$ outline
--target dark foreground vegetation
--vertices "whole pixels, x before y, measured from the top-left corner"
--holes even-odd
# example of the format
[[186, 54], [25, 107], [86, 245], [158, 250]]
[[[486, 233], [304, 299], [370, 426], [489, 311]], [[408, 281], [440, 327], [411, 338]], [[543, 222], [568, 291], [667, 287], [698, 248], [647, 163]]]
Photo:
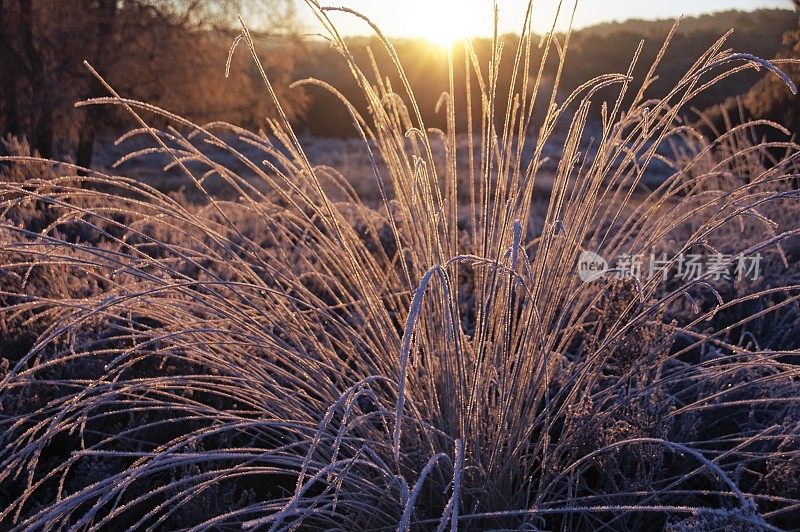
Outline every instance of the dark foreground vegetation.
[[[149, 144], [139, 155], [168, 155], [202, 203], [128, 179], [39, 158], [25, 141], [6, 140], [0, 170], [0, 527], [11, 529], [323, 529], [356, 530], [460, 529], [771, 530], [796, 527], [800, 519], [800, 254], [799, 147], [781, 123], [746, 123], [712, 136], [682, 118], [699, 96], [746, 70], [761, 69], [792, 95], [798, 88], [777, 66], [715, 40], [670, 85], [659, 85], [671, 38], [646, 62], [631, 50], [635, 65], [597, 77], [560, 100], [562, 78], [546, 68], [565, 37], [524, 35], [490, 66], [477, 60], [469, 69], [470, 83], [478, 88], [477, 119], [464, 111], [470, 90], [441, 97], [444, 130], [429, 128], [403, 70], [391, 85], [332, 34], [332, 45], [348, 64], [367, 111], [340, 101], [374, 165], [380, 205], [369, 209], [337, 169], [311, 165], [268, 79], [265, 88], [276, 114], [259, 134], [224, 123], [198, 124], [115, 93], [89, 104], [121, 109], [136, 123], [131, 135]], [[611, 270], [587, 283], [577, 274], [582, 255], [590, 251], [603, 257], [666, 256], [654, 277]], [[761, 259], [758, 271], [706, 270], [697, 276], [679, 275], [685, 256]], [[250, 52], [260, 74], [257, 43], [245, 29], [233, 58], [241, 62]], [[202, 149], [211, 143], [258, 178], [260, 185]], [[553, 167], [542, 154], [557, 130], [565, 133]], [[244, 158], [225, 138], [259, 149], [264, 162]], [[204, 188], [213, 177], [234, 192], [224, 201]], [[644, 182], [655, 164], [671, 171], [656, 185]], [[496, 73], [508, 67], [510, 90], [503, 91]], [[763, 140], [752, 132], [769, 126], [777, 140]], [[588, 125], [591, 116], [600, 116], [599, 135]], [[468, 82], [454, 69], [453, 87]]]

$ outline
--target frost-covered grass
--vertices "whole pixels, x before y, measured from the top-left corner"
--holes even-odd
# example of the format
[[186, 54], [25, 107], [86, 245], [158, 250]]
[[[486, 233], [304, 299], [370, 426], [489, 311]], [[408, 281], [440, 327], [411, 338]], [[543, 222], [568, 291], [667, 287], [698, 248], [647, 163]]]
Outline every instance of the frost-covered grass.
[[[259, 135], [225, 124], [198, 125], [114, 93], [93, 103], [125, 106], [152, 151], [167, 154], [206, 203], [202, 207], [141, 182], [49, 163], [25, 156], [25, 146], [11, 146], [0, 182], [0, 517], [3, 528], [125, 529], [292, 528], [355, 530], [528, 528], [533, 529], [767, 529], [794, 526], [800, 514], [800, 458], [798, 264], [800, 257], [795, 143], [760, 144], [747, 138], [747, 126], [710, 141], [679, 119], [694, 95], [719, 78], [766, 63], [724, 50], [724, 39], [714, 44], [671, 92], [655, 98], [646, 91], [659, 65], [642, 81], [620, 72], [592, 80], [564, 102], [538, 89], [542, 71], [527, 62], [530, 46], [568, 55], [568, 43], [551, 36], [532, 42], [527, 22], [519, 50], [496, 50], [494, 64], [472, 70], [468, 83], [481, 86], [483, 118], [457, 143], [458, 101], [442, 98], [451, 126], [444, 132], [425, 129], [408, 86], [390, 88], [365, 65], [350, 65], [372, 110], [368, 117], [353, 113], [368, 159], [374, 157], [379, 206], [366, 207], [342, 174], [314, 166], [283, 118]], [[704, 249], [733, 255], [760, 252], [765, 258], [760, 280], [628, 281], [610, 275], [584, 285], [577, 274], [577, 258], [586, 249], [607, 257], [660, 250], [675, 255]], [[537, 187], [545, 145], [559, 121], [567, 118], [567, 134], [547, 190]], [[596, 87], [614, 87], [621, 99], [602, 104], [603, 130], [589, 143], [584, 130]], [[496, 94], [493, 75], [498, 61], [514, 61], [518, 73], [512, 96]], [[643, 196], [640, 183], [656, 160], [674, 170], [665, 181]], [[244, 156], [222, 140], [232, 134], [262, 153], [263, 163]], [[237, 200], [223, 201], [205, 189], [205, 178], [215, 175]], [[535, 105], [552, 109], [538, 134], [527, 134]], [[310, 2], [346, 62], [349, 56], [326, 14]], [[154, 112], [173, 126], [159, 131], [147, 125]], [[210, 143], [229, 154], [221, 160], [198, 148]], [[510, 99], [512, 112], [496, 117], [499, 98]], [[456, 164], [464, 149], [477, 164]], [[628, 92], [638, 95], [629, 109], [620, 103]]]

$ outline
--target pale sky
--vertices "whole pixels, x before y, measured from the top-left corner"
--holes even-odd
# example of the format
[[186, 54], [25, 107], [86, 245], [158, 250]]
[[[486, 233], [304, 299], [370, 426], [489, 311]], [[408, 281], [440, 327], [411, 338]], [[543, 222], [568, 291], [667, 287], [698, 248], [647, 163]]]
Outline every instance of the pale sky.
[[[467, 35], [490, 35], [492, 27], [492, 0], [319, 0], [322, 6], [346, 6], [361, 12], [378, 24], [385, 34], [394, 37], [423, 37], [443, 42]], [[574, 27], [578, 28], [606, 21], [634, 18], [665, 18], [731, 9], [750, 10], [762, 7], [792, 8], [792, 1], [786, 0], [582, 0], [577, 7]], [[527, 0], [499, 0], [501, 32], [519, 32], [527, 4]], [[557, 0], [537, 0], [534, 4], [534, 30], [538, 33], [549, 31], [556, 10]], [[370, 34], [369, 28], [362, 22], [349, 15], [340, 14], [332, 16], [340, 32], [346, 35]], [[567, 27], [573, 2], [565, 2], [557, 29], [562, 30]], [[307, 22], [306, 26], [309, 31], [315, 31], [316, 27], [305, 6], [299, 8]]]

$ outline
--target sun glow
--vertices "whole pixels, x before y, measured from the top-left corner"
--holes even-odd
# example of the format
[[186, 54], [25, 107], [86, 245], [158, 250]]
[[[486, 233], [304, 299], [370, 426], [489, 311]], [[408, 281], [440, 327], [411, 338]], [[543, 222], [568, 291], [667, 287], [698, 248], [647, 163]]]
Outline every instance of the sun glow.
[[492, 26], [492, 2], [477, 0], [431, 0], [424, 13], [414, 20], [418, 25], [415, 32], [420, 36], [440, 46], [449, 47], [454, 43], [486, 32]]

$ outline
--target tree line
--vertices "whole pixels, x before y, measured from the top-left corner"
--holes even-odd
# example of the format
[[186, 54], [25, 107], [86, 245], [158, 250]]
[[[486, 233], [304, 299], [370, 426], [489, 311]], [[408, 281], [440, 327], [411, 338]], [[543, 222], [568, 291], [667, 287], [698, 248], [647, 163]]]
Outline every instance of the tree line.
[[[368, 105], [339, 52], [323, 41], [302, 40], [292, 0], [0, 0], [0, 133], [23, 137], [44, 157], [72, 157], [79, 165], [90, 166], [96, 136], [130, 126], [130, 117], [108, 106], [74, 107], [75, 102], [109, 94], [83, 64], [84, 59], [123, 96], [143, 100], [196, 121], [224, 120], [255, 129], [275, 114], [248, 53], [235, 53], [230, 66], [232, 80], [224, 79], [229, 46], [238, 33], [236, 14], [242, 12], [254, 31], [259, 54], [290, 117], [299, 130], [315, 136], [349, 137], [356, 134], [348, 111], [335, 96], [318, 88], [289, 89], [290, 81], [314, 76], [334, 86], [364, 114]], [[700, 54], [731, 27], [735, 29], [726, 46], [765, 57], [800, 57], [800, 33], [796, 14], [789, 10], [763, 9], [748, 13], [730, 11], [683, 20], [664, 59], [651, 94], [662, 94], [675, 84]], [[641, 39], [645, 44], [633, 76], [640, 82], [672, 25], [673, 20], [609, 23], [573, 32], [557, 98], [561, 101], [583, 82], [603, 73], [625, 72]], [[437, 104], [449, 87], [446, 51], [422, 40], [398, 39], [392, 42], [404, 66], [427, 126], [444, 128], [446, 117]], [[720, 84], [691, 103], [699, 109], [731, 107], [736, 97], [745, 98], [749, 114], [795, 124], [799, 106], [773, 78], [746, 71]], [[347, 39], [352, 57], [367, 69], [373, 60], [386, 81], [401, 93], [401, 81], [385, 48], [374, 36]], [[474, 39], [475, 64], [461, 45], [453, 48], [456, 99], [460, 115], [467, 113], [464, 77], [477, 64], [485, 77], [492, 43], [486, 39]], [[506, 101], [513, 69], [512, 53], [507, 53], [498, 73], [498, 102]], [[472, 115], [478, 120], [481, 102], [479, 84], [471, 72]], [[513, 50], [519, 39], [514, 35], [503, 35], [506, 50]], [[546, 71], [556, 72], [557, 54], [551, 54]], [[542, 50], [534, 47], [534, 64], [541, 59]], [[614, 92], [600, 93], [597, 98], [615, 98]], [[788, 67], [797, 76], [797, 67]]]

